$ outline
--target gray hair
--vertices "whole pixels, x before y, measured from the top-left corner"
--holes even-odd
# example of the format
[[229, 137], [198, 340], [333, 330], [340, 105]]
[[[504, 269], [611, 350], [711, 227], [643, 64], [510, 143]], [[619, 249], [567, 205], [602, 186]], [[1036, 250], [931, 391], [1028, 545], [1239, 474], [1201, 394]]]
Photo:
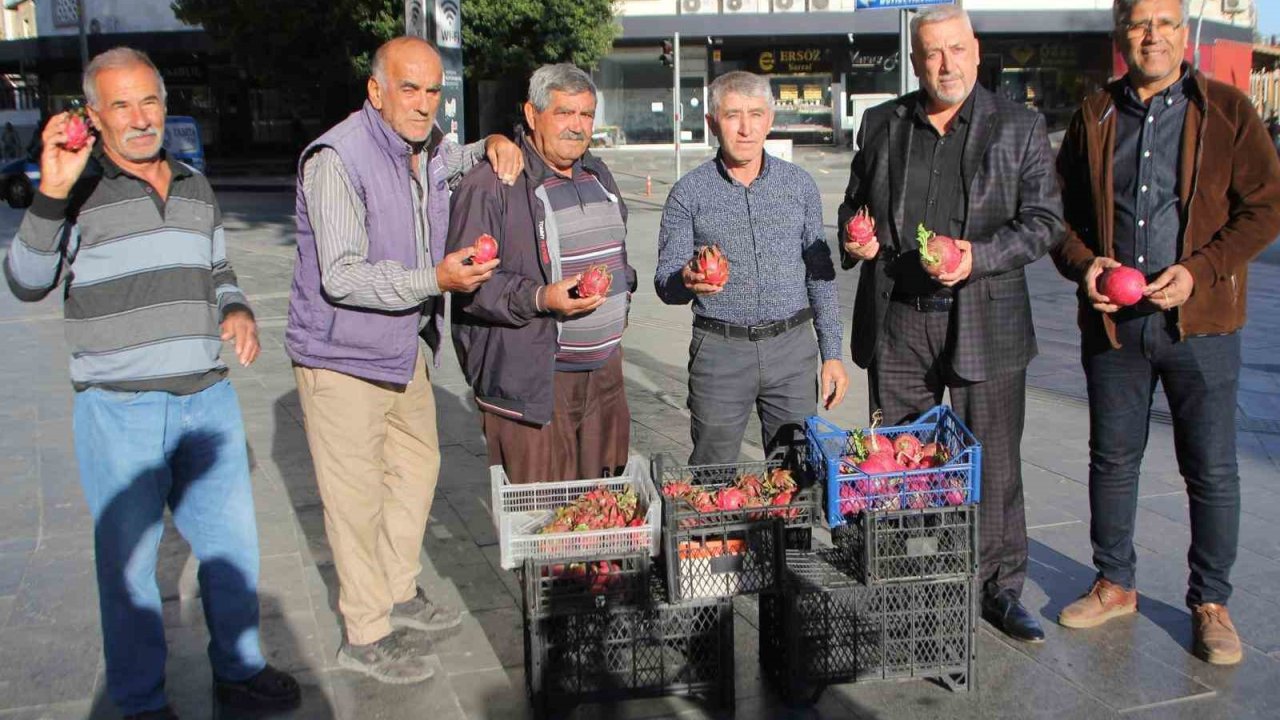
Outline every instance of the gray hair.
[[716, 78], [709, 87], [708, 102], [708, 114], [715, 118], [725, 96], [731, 92], [746, 97], [756, 97], [766, 99], [772, 108], [773, 96], [769, 81], [766, 77], [743, 71], [732, 71]]
[[965, 9], [958, 5], [941, 5], [919, 11], [910, 21], [910, 35], [913, 47], [918, 44], [920, 31], [923, 26], [962, 18], [972, 34], [973, 30], [972, 22], [969, 15]]
[[538, 112], [544, 112], [551, 104], [551, 93], [556, 91], [572, 95], [590, 92], [594, 98], [598, 98], [597, 88], [591, 78], [585, 71], [570, 63], [560, 63], [540, 66], [531, 76], [528, 87], [528, 100]]
[[379, 86], [385, 87], [387, 83], [385, 72], [387, 57], [395, 46], [406, 44], [421, 44], [435, 53], [439, 54], [433, 43], [423, 38], [415, 36], [401, 35], [383, 43], [375, 52], [371, 62], [370, 71], [371, 76], [377, 80]]
[[[1141, 0], [1114, 0], [1113, 7], [1113, 19], [1114, 25], [1117, 29], [1121, 22], [1127, 19], [1130, 15], [1133, 9]], [[1182, 0], [1180, 3], [1183, 23], [1190, 19], [1189, 0]]]
[[145, 52], [128, 47], [121, 46], [106, 51], [94, 57], [84, 71], [82, 83], [82, 88], [88, 105], [96, 107], [98, 102], [98, 96], [96, 84], [97, 77], [103, 70], [118, 69], [140, 65], [147, 67], [154, 72], [159, 88], [161, 103], [166, 102], [167, 94], [164, 79], [156, 66]]

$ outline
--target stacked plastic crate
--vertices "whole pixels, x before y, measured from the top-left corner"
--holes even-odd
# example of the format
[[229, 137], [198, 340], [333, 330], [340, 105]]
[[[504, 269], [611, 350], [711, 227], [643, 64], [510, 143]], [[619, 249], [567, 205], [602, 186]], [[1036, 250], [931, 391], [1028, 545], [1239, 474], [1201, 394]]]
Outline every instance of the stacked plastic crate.
[[[826, 516], [836, 547], [817, 551], [786, 553], [780, 591], [760, 597], [761, 662], [766, 676], [785, 697], [798, 702], [827, 684], [881, 679], [936, 678], [954, 689], [970, 689], [974, 681], [975, 574], [977, 563], [977, 504], [980, 500], [981, 447], [948, 406], [938, 406], [910, 425], [875, 429], [881, 441], [859, 431], [844, 431], [815, 416], [807, 421], [808, 455], [813, 472], [824, 481]], [[896, 452], [916, 453], [916, 457], [866, 462], [875, 452]]]
[[[591, 480], [512, 485], [500, 466], [491, 468], [492, 493], [503, 568], [520, 571], [523, 592], [526, 683], [536, 716], [559, 717], [579, 702], [610, 702], [635, 697], [675, 694], [697, 695], [720, 707], [733, 707], [733, 612], [730, 603], [721, 599], [683, 604], [669, 604], [663, 574], [652, 570], [652, 557], [659, 554], [662, 503], [643, 458], [632, 457], [621, 476]], [[634, 518], [621, 528], [557, 527], [564, 508], [587, 496], [600, 500], [610, 515], [608, 494], [635, 495]]]

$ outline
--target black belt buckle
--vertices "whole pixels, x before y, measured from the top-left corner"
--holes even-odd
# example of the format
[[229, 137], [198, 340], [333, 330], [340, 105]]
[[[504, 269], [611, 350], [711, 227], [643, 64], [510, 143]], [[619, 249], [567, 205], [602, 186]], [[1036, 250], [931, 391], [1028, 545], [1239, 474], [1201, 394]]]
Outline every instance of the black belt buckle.
[[777, 334], [774, 330], [777, 324], [776, 322], [760, 325], [752, 325], [747, 328], [747, 336], [750, 341], [754, 342], [772, 337]]

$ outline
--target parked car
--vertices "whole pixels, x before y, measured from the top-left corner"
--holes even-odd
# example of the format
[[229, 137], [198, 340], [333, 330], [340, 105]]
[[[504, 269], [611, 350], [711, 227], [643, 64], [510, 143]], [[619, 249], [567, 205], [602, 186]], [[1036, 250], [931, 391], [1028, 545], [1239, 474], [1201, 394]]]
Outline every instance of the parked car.
[[[0, 195], [13, 208], [27, 208], [31, 203], [40, 180], [39, 151], [38, 147], [29, 159], [17, 159], [0, 167]], [[166, 120], [163, 144], [167, 151], [180, 161], [186, 163], [202, 173], [206, 168], [204, 152], [198, 125], [192, 116], [169, 116]]]

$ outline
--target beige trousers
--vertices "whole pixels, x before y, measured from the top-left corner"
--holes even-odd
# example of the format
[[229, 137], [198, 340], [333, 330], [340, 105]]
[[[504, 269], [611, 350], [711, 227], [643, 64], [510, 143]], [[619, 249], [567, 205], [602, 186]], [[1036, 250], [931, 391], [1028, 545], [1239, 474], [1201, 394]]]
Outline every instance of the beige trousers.
[[325, 525], [340, 584], [339, 604], [349, 643], [362, 645], [375, 642], [392, 632], [389, 617], [393, 604], [411, 599], [415, 595], [423, 537], [438, 478], [440, 456], [434, 399], [425, 364], [425, 353], [420, 348], [412, 382], [406, 386], [372, 382], [329, 370], [294, 366], [311, 455], [324, 508]]

